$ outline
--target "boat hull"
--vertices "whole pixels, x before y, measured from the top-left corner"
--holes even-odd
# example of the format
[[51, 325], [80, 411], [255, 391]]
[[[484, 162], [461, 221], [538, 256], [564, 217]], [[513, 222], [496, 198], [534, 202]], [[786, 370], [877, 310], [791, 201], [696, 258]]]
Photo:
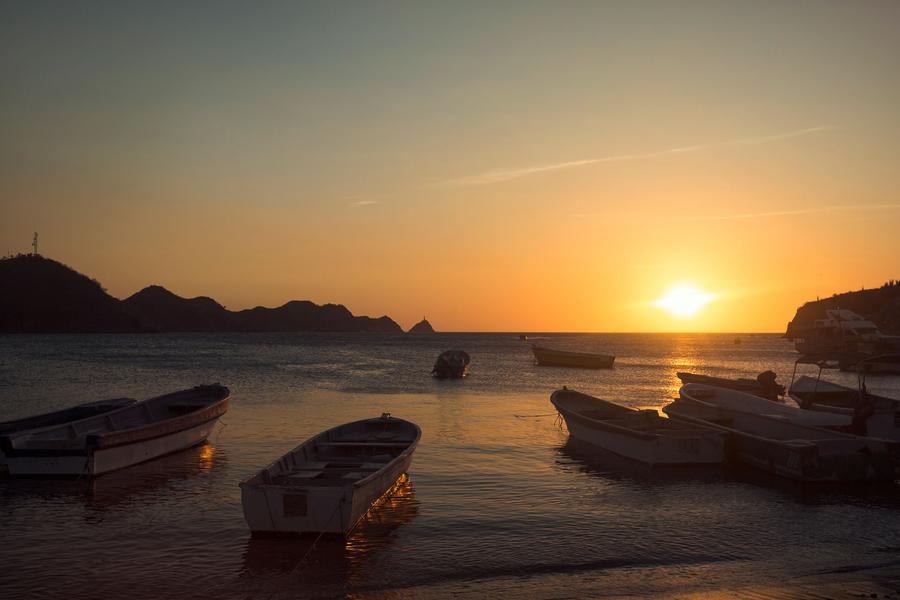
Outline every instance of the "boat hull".
[[648, 439], [608, 430], [603, 430], [572, 413], [561, 412], [571, 437], [577, 440], [608, 451], [626, 458], [654, 466], [665, 466], [711, 464], [721, 464], [724, 460], [724, 440], [720, 437], [708, 436], [695, 436], [680, 438], [655, 437], [657, 439]]
[[897, 477], [897, 444], [883, 440], [850, 435], [814, 427], [799, 426], [783, 419], [728, 410], [700, 401], [683, 397], [663, 409], [670, 417], [727, 434], [726, 451], [729, 459], [784, 477], [800, 481], [813, 482], [891, 481]]
[[207, 440], [219, 420], [217, 418], [194, 427], [136, 443], [89, 451], [81, 455], [16, 455], [7, 458], [7, 465], [10, 475], [19, 476], [25, 475], [44, 476], [96, 476], [124, 468], [201, 444]]
[[612, 367], [616, 356], [559, 351], [536, 346], [532, 346], [532, 350], [537, 364], [544, 366], [577, 368], [592, 369], [607, 369]]
[[341, 487], [307, 487], [287, 488], [275, 485], [257, 486], [241, 485], [243, 514], [253, 535], [321, 533], [345, 536], [349, 535], [378, 499], [389, 493], [397, 482], [410, 468], [412, 460], [411, 454], [387, 468], [371, 481], [359, 487], [352, 485]]

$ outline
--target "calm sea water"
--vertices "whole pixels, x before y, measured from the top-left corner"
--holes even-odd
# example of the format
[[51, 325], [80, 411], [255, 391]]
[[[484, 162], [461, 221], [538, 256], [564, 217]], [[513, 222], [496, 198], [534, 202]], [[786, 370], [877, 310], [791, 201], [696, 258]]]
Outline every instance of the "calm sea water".
[[[442, 334], [418, 337], [397, 335], [200, 335], [0, 336], [0, 421], [113, 395], [144, 398], [202, 383], [221, 382], [233, 390], [232, 406], [208, 444], [93, 480], [0, 479], [0, 598], [194, 597], [235, 598], [518, 596], [549, 598], [619, 595], [684, 594], [824, 581], [834, 576], [856, 580], [900, 578], [900, 486], [803, 486], [742, 470], [712, 468], [652, 470], [571, 443], [554, 420], [548, 394], [563, 384], [635, 407], [660, 407], [678, 392], [677, 370], [693, 370], [719, 376], [750, 376], [769, 368], [788, 382], [796, 352], [778, 335], [722, 335], [550, 335], [533, 337], [536, 343], [617, 354], [615, 370], [587, 371], [534, 367], [528, 345], [510, 334]], [[414, 421], [424, 429], [408, 482], [347, 541], [296, 539], [251, 539], [242, 517], [238, 482], [313, 434], [342, 422], [379, 415], [384, 411]], [[437, 382], [428, 375], [437, 353], [449, 348], [467, 349], [473, 360], [471, 375], [466, 381]], [[900, 379], [870, 379], [869, 388], [900, 397]]]

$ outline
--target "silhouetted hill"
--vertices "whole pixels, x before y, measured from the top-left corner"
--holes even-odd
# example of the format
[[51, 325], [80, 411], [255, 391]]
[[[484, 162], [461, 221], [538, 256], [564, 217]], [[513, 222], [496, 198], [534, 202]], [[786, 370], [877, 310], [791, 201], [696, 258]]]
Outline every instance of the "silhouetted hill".
[[427, 319], [423, 318], [423, 320], [411, 327], [408, 333], [435, 333], [435, 331]]
[[233, 313], [209, 297], [183, 298], [157, 285], [150, 286], [122, 301], [108, 295], [99, 283], [55, 261], [40, 256], [20, 255], [0, 260], [0, 332], [185, 332], [242, 331], [246, 332], [303, 331], [328, 332], [402, 332], [400, 326], [388, 317], [374, 318], [354, 315], [342, 305], [330, 304], [320, 306], [308, 301], [293, 301], [276, 308], [258, 307]]
[[180, 297], [158, 285], [152, 285], [136, 293], [122, 302], [132, 314], [138, 315], [146, 326], [156, 331], [186, 331], [202, 332], [229, 331], [237, 329], [236, 321], [234, 315], [212, 299], [207, 297], [188, 299]]
[[235, 313], [242, 331], [315, 331], [326, 332], [330, 331], [389, 332], [402, 332], [400, 326], [391, 319], [385, 316], [377, 319], [363, 316], [354, 316], [344, 305], [328, 304], [320, 306], [308, 301], [292, 301], [276, 308], [257, 307]]
[[825, 299], [807, 302], [798, 309], [793, 320], [788, 325], [787, 332], [789, 336], [793, 330], [801, 330], [812, 325], [814, 320], [824, 318], [826, 309], [846, 309], [855, 312], [876, 323], [881, 331], [885, 333], [896, 334], [900, 333], [900, 283], [892, 280], [885, 284], [880, 288], [837, 294]]
[[141, 330], [140, 320], [126, 311], [119, 301], [106, 293], [99, 283], [54, 260], [32, 255], [21, 255], [0, 260], [0, 332], [132, 332]]

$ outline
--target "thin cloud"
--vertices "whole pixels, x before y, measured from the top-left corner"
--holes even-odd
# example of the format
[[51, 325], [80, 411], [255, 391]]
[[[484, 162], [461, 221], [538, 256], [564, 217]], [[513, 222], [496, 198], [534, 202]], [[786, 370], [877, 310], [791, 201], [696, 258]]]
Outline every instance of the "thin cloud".
[[874, 205], [836, 205], [804, 209], [750, 213], [688, 217], [678, 220], [687, 221], [718, 221], [752, 219], [773, 217], [815, 214], [834, 212], [851, 211], [868, 211], [891, 210], [900, 209], [900, 204], [876, 204]]
[[371, 205], [378, 204], [378, 201], [374, 200], [362, 200], [351, 203], [350, 206], [356, 207], [367, 206]]
[[722, 147], [768, 143], [812, 134], [832, 129], [832, 127], [819, 126], [794, 131], [770, 135], [737, 139], [718, 143], [678, 147], [649, 153], [617, 155], [520, 168], [492, 170], [478, 175], [470, 176], [448, 181], [444, 185], [464, 186], [483, 185], [504, 182], [532, 175], [590, 165], [617, 162], [652, 159], [674, 154], [681, 154]]

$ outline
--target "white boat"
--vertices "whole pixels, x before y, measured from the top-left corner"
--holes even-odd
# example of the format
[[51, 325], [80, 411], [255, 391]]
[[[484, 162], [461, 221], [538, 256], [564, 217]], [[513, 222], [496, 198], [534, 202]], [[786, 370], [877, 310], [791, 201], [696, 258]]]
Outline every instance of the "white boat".
[[877, 480], [892, 481], [897, 477], [897, 460], [900, 444], [880, 439], [868, 438], [816, 427], [795, 424], [783, 417], [730, 410], [686, 394], [662, 410], [674, 419], [727, 434], [727, 453], [741, 462], [777, 475], [801, 481], [824, 482]]
[[122, 408], [73, 422], [0, 436], [0, 447], [5, 455], [10, 475], [72, 475], [95, 476], [129, 466], [202, 443], [207, 439], [219, 418], [228, 410], [229, 389], [216, 384], [201, 386], [153, 398]]
[[848, 431], [852, 424], [853, 411], [848, 409], [837, 412], [828, 412], [804, 410], [794, 405], [773, 402], [752, 394], [705, 384], [690, 383], [682, 386], [679, 391], [680, 398], [688, 400], [699, 400], [726, 410], [737, 411], [786, 420], [794, 424]]
[[789, 323], [786, 337], [790, 340], [795, 340], [795, 348], [803, 354], [807, 354], [836, 357], [843, 354], [872, 354], [893, 351], [900, 347], [900, 337], [883, 334], [875, 323], [850, 310], [844, 309], [826, 309], [824, 318], [814, 319], [812, 323]]
[[652, 465], [718, 464], [724, 462], [724, 442], [721, 434], [662, 417], [655, 409], [638, 410], [625, 407], [572, 390], [564, 388], [552, 393], [550, 400], [564, 420], [571, 436], [576, 439], [597, 446], [621, 456]]
[[[69, 407], [48, 413], [8, 421], [0, 422], [0, 435], [4, 435], [76, 421], [122, 408], [134, 404], [136, 400], [128, 398], [117, 398], [90, 402]], [[5, 455], [0, 448], [0, 472], [7, 469]]]
[[252, 533], [331, 533], [347, 536], [377, 500], [386, 494], [409, 469], [415, 449], [421, 437], [421, 430], [417, 425], [386, 413], [380, 417], [357, 421], [334, 427], [311, 438], [240, 484], [244, 517]]

